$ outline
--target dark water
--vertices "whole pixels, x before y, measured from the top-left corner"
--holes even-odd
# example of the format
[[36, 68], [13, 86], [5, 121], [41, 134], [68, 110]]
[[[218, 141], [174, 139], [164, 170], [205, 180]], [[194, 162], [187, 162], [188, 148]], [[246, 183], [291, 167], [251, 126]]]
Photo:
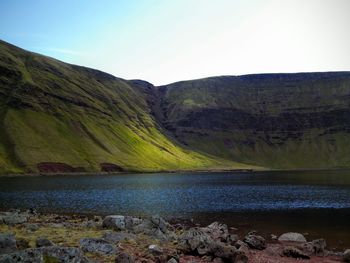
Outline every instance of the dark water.
[[168, 218], [178, 217], [187, 218], [192, 218], [197, 222], [205, 224], [215, 220], [219, 220], [245, 231], [251, 227], [265, 233], [273, 233], [277, 234], [287, 231], [309, 232], [312, 237], [322, 236], [329, 239], [332, 245], [339, 246], [350, 244], [350, 171], [316, 171], [278, 172], [195, 173], [163, 174], [94, 175], [69, 176], [27, 177], [0, 178], [0, 209], [36, 207], [39, 211], [48, 212], [98, 214], [124, 214], [144, 216], [158, 214]]

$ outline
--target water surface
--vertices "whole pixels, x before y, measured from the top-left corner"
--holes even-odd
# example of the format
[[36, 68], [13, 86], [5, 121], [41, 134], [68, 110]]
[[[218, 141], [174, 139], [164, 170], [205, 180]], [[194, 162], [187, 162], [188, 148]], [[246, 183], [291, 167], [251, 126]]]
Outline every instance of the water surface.
[[44, 212], [99, 214], [125, 214], [143, 216], [158, 214], [168, 218], [178, 217], [185, 218], [192, 218], [197, 222], [205, 224], [215, 220], [219, 220], [244, 230], [253, 227], [263, 232], [273, 232], [277, 234], [284, 231], [304, 231], [315, 237], [322, 235], [329, 238], [333, 245], [350, 244], [350, 171], [275, 171], [263, 172], [200, 173], [149, 174], [97, 175], [88, 175], [33, 177], [6, 177], [0, 178], [0, 209], [33, 207]]

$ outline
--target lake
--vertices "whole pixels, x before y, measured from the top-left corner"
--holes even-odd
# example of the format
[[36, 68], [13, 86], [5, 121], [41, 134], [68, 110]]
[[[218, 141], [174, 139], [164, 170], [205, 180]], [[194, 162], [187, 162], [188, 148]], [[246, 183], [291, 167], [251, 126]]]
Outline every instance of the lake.
[[339, 171], [275, 171], [253, 172], [197, 173], [176, 173], [130, 174], [108, 175], [104, 174], [86, 175], [69, 175], [13, 177], [0, 177], [0, 209], [19, 208], [29, 208], [33, 207], [42, 212], [97, 214], [122, 214], [140, 216], [146, 216], [158, 214], [168, 219], [177, 218], [185, 220], [192, 219], [196, 222], [204, 224], [217, 220], [238, 228], [243, 233], [251, 229], [255, 229], [266, 235], [273, 233], [277, 235], [283, 232], [290, 231], [307, 232], [310, 238], [324, 237], [334, 247], [350, 246], [350, 171], [346, 170]]

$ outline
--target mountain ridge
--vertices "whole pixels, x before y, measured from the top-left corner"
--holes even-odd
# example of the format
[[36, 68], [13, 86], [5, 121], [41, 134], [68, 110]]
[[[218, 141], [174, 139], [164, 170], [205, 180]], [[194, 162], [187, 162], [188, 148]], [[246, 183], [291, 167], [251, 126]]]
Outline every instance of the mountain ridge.
[[350, 72], [278, 73], [255, 74], [232, 76], [220, 76], [177, 82], [157, 87], [144, 80], [126, 80], [101, 71], [67, 63], [18, 48], [0, 40], [0, 122], [2, 126], [0, 144], [0, 173], [102, 171], [138, 171], [236, 169], [258, 169], [262, 167], [276, 169], [327, 168], [350, 167], [350, 161], [350, 116]]

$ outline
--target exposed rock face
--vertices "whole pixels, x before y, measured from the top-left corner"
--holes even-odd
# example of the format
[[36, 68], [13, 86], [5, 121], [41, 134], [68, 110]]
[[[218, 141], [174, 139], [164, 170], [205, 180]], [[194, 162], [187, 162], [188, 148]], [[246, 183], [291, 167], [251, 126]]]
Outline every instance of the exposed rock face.
[[17, 262], [26, 263], [34, 263], [32, 262], [39, 263], [53, 262], [82, 263], [89, 263], [89, 260], [86, 258], [84, 256], [80, 249], [76, 248], [68, 247], [60, 247], [52, 246], [54, 247], [49, 247], [32, 249], [28, 249], [16, 252], [9, 254], [0, 255], [0, 262], [13, 263], [19, 263]]
[[258, 235], [253, 234], [249, 234], [247, 235], [246, 235], [243, 241], [251, 248], [255, 249], [262, 250], [266, 248], [266, 242], [264, 238]]
[[103, 172], [121, 172], [125, 170], [120, 166], [115, 164], [109, 163], [101, 163], [100, 165], [102, 173]]
[[306, 238], [303, 235], [299, 233], [292, 232], [288, 232], [281, 235], [278, 239], [278, 241], [283, 242], [298, 242], [302, 243], [307, 242]]
[[93, 252], [103, 254], [113, 254], [117, 252], [117, 249], [111, 244], [103, 239], [95, 238], [83, 238], [85, 239], [81, 239], [79, 243], [80, 244], [80, 248], [85, 252]]
[[84, 172], [85, 170], [86, 169], [80, 168], [75, 168], [69, 165], [64, 163], [52, 162], [43, 162], [37, 164], [37, 168], [40, 173], [63, 173], [80, 172]]
[[12, 252], [17, 250], [16, 240], [15, 239], [14, 235], [5, 233], [0, 233], [0, 254], [3, 254]]

